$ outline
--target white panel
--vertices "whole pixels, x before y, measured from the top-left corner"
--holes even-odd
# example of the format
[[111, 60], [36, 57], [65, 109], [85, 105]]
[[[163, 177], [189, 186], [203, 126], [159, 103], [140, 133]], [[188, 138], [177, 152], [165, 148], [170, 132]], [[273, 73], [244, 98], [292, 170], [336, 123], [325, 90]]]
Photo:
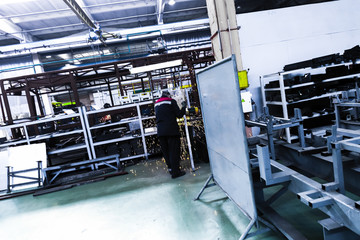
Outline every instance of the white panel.
[[214, 179], [218, 184], [249, 218], [253, 219], [257, 217], [253, 191], [252, 179], [248, 153], [245, 125], [240, 94], [235, 58], [228, 58], [216, 64], [197, 73], [197, 80], [206, 136], [207, 145], [212, 172]]

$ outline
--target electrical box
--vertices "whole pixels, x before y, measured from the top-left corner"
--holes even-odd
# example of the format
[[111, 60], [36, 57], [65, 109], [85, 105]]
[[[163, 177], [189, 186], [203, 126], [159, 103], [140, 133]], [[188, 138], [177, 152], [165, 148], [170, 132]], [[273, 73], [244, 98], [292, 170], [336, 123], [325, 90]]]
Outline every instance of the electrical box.
[[251, 99], [252, 95], [249, 91], [242, 91], [241, 94], [241, 100], [242, 104], [243, 112], [246, 113], [252, 112], [252, 103]]
[[249, 87], [247, 73], [247, 71], [245, 70], [241, 71], [238, 71], [238, 76], [240, 89], [244, 89], [248, 87]]

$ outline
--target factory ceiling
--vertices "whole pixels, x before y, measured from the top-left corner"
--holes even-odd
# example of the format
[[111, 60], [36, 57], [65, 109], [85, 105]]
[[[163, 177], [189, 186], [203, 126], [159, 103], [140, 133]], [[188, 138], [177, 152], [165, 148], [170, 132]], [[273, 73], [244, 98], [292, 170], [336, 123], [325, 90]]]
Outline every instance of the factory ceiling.
[[[206, 0], [97, 0], [0, 0], [0, 46], [4, 46], [38, 41], [42, 41], [77, 35], [91, 40], [91, 33], [97, 30], [100, 26], [105, 38], [116, 38], [121, 36], [121, 31], [127, 29], [203, 19], [207, 18]], [[320, 0], [235, 0], [237, 13], [243, 13], [311, 3], [325, 2]], [[116, 31], [118, 34], [111, 34]]]
[[[206, 0], [177, 0], [174, 5], [170, 5], [168, 0], [71, 0], [12, 0], [7, 3], [7, 0], [0, 0], [0, 16], [2, 24], [0, 24], [0, 46], [25, 42], [40, 41], [77, 35], [82, 35], [85, 37], [89, 37], [90, 32], [98, 27], [95, 23], [99, 24], [102, 30], [109, 33], [121, 31], [121, 30], [190, 20], [207, 18]], [[92, 23], [90, 26], [77, 15], [71, 6], [74, 1], [78, 5]], [[114, 37], [109, 34], [109, 38]]]

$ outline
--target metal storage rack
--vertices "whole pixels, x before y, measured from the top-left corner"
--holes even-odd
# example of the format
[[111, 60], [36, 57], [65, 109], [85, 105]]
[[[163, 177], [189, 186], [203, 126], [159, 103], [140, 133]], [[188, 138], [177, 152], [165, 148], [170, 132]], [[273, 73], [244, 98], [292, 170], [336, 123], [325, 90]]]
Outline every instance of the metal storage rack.
[[[113, 107], [110, 108], [91, 111], [87, 111], [83, 108], [86, 129], [89, 137], [89, 145], [94, 159], [97, 158], [97, 152], [95, 147], [115, 143], [137, 139], [141, 139], [143, 150], [143, 154], [136, 154], [132, 156], [124, 157], [120, 159], [121, 161], [128, 160], [141, 157], [145, 157], [147, 159], [149, 154], [147, 148], [145, 138], [147, 136], [155, 135], [158, 133], [156, 131], [148, 133], [144, 132], [143, 120], [155, 118], [155, 116], [151, 116], [143, 117], [141, 113], [140, 107], [145, 105], [152, 104], [152, 101], [146, 101], [142, 102]], [[93, 131], [95, 130], [107, 128], [114, 128], [124, 126], [124, 124], [130, 124], [132, 123], [139, 124], [140, 134], [132, 135], [128, 135], [117, 137], [112, 138], [104, 140], [96, 141], [94, 137], [95, 136]], [[122, 119], [116, 122], [95, 124], [91, 125], [89, 119], [93, 115], [109, 114], [116, 111], [120, 110], [131, 109], [132, 107], [135, 111], [137, 116]]]
[[[84, 138], [84, 143], [74, 145], [62, 148], [56, 149], [52, 149], [46, 152], [48, 155], [52, 155], [82, 149], [87, 149], [87, 154], [89, 159], [92, 159], [92, 155], [89, 146], [87, 134], [85, 130], [84, 119], [81, 108], [79, 108], [79, 112], [73, 114], [58, 116], [46, 118], [39, 120], [32, 121], [15, 124], [3, 126], [0, 128], [9, 130], [18, 129], [22, 129], [22, 134], [24, 138], [17, 140], [10, 141], [0, 144], [0, 148], [2, 148], [24, 144], [30, 144], [34, 142], [42, 142], [49, 139], [73, 135], [77, 135], [82, 134]], [[33, 126], [36, 128], [42, 124], [53, 122], [56, 122], [67, 119], [79, 119], [80, 129], [73, 129], [69, 131], [61, 132], [57, 132], [45, 133], [34, 136], [29, 136], [29, 128]]]
[[[141, 106], [153, 104], [153, 101], [145, 101], [141, 102], [92, 111], [86, 111], [86, 107], [80, 107], [78, 113], [67, 115], [51, 117], [39, 120], [26, 122], [3, 126], [0, 128], [5, 129], [21, 129], [22, 138], [17, 140], [11, 140], [0, 144], [0, 148], [25, 144], [30, 144], [34, 142], [44, 142], [49, 139], [80, 134], [85, 138], [83, 143], [56, 149], [48, 149], [47, 154], [50, 155], [54, 155], [77, 150], [86, 149], [88, 158], [90, 160], [98, 158], [95, 147], [115, 143], [137, 139], [140, 139], [143, 147], [143, 153], [121, 158], [121, 161], [142, 157], [148, 158], [149, 154], [147, 148], [145, 139], [146, 137], [156, 135], [156, 131], [149, 132], [145, 133], [143, 123], [144, 120], [155, 119], [155, 116], [147, 116], [143, 117], [141, 113]], [[125, 124], [130, 124], [132, 123], [138, 124], [140, 130], [138, 134], [118, 137], [100, 141], [95, 141], [93, 131], [96, 130], [106, 128], [114, 128], [123, 126]], [[30, 136], [29, 131], [29, 127], [35, 126], [35, 128], [42, 124], [61, 121], [68, 119], [78, 119], [79, 128], [73, 129], [63, 132], [55, 132], [39, 134], [35, 136]], [[109, 114], [114, 111], [128, 109], [130, 109], [133, 108], [136, 115], [133, 117], [124, 118], [117, 122], [96, 124], [91, 125], [88, 118], [94, 115]]]
[[[321, 67], [313, 69], [311, 68], [306, 68], [283, 72], [275, 73], [267, 75], [260, 76], [260, 84], [263, 102], [263, 106], [269, 107], [270, 111], [270, 114], [279, 117], [286, 119], [290, 119], [289, 109], [296, 104], [308, 104], [328, 98], [335, 97], [341, 95], [343, 91], [337, 91], [329, 92], [310, 97], [289, 102], [287, 99], [287, 92], [292, 90], [301, 89], [312, 87], [319, 83], [324, 84], [328, 84], [332, 82], [349, 80], [350, 79], [354, 79], [354, 84], [360, 76], [360, 73], [350, 74], [341, 76], [331, 77], [322, 80], [318, 82], [311, 80], [307, 82], [295, 84], [288, 86], [285, 85], [285, 79], [289, 79], [293, 76], [297, 76], [307, 74], [315, 75], [318, 74], [325, 74], [327, 68], [343, 66], [349, 66], [354, 63], [344, 63], [342, 64], [337, 64], [326, 66]], [[277, 93], [280, 99], [276, 101], [272, 100], [267, 100], [267, 93]], [[272, 106], [279, 106], [281, 109], [281, 116], [280, 114], [270, 110]], [[286, 130], [286, 139], [290, 144], [291, 141], [290, 131], [288, 127]], [[265, 85], [271, 83], [277, 83], [278, 86], [274, 87], [265, 87]], [[309, 117], [303, 116], [303, 119], [317, 118], [318, 116]], [[334, 114], [332, 113], [325, 113], [328, 114]], [[330, 106], [330, 99], [329, 104]]]

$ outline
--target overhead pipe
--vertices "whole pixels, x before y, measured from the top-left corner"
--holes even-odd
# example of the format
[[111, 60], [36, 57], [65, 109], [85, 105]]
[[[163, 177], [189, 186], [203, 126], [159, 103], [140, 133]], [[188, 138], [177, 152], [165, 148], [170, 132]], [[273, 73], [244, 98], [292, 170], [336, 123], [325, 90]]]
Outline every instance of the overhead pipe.
[[[129, 40], [129, 35], [131, 36], [135, 36], [143, 34], [150, 34], [156, 32], [160, 32], [160, 36], [163, 33], [159, 30], [154, 30], [156, 31], [131, 34], [127, 35], [126, 41], [128, 41], [128, 51], [119, 53], [103, 54], [95, 55], [87, 57], [67, 59], [55, 61], [47, 62], [42, 63], [16, 67], [4, 69], [0, 69], [0, 73], [5, 72], [14, 71], [23, 69], [34, 68], [38, 66], [42, 66], [52, 64], [69, 62], [77, 60], [85, 60], [95, 58], [107, 57], [122, 54], [127, 54], [131, 53], [130, 45]], [[199, 43], [197, 42], [187, 42], [185, 43], [175, 44], [171, 44], [170, 46], [170, 50], [176, 49], [180, 48], [181, 45], [184, 45], [184, 47], [188, 47], [186, 45], [195, 43]], [[210, 41], [202, 41], [201, 45], [210, 43], [208, 42]], [[83, 64], [81, 65], [75, 65], [78, 66], [86, 66]], [[174, 49], [174, 46], [178, 46], [176, 47]], [[106, 61], [101, 61], [104, 62]]]
[[[51, 40], [41, 41], [36, 42], [19, 44], [0, 47], [0, 53], [2, 53], [4, 57], [13, 56], [25, 55], [29, 53], [27, 52], [20, 54], [25, 51], [30, 51], [34, 49], [38, 49], [36, 53], [47, 52], [71, 48], [86, 47], [88, 44], [87, 40], [85, 40], [83, 36], [78, 36], [76, 37], [69, 37]], [[199, 20], [195, 20], [175, 23], [144, 27], [133, 29], [131, 29], [114, 32], [116, 34], [126, 35], [140, 33], [156, 31], [161, 31], [165, 35], [175, 33], [182, 30], [189, 31], [196, 31], [198, 27], [203, 26], [209, 26], [209, 19], [201, 19]], [[107, 40], [108, 44], [121, 42], [127, 40], [121, 39]], [[101, 42], [92, 44], [102, 44]], [[9, 52], [14, 54], [5, 54]]]

